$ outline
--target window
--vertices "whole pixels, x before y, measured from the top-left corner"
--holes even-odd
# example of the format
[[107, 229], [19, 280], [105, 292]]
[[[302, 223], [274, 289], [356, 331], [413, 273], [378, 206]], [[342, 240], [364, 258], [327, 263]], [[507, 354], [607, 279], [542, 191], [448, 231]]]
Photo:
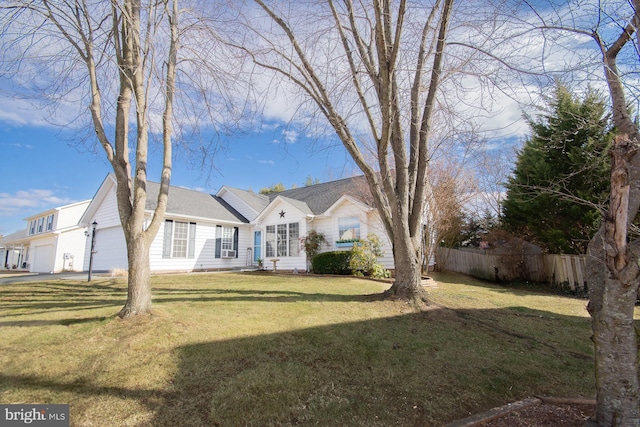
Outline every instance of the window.
[[299, 256], [300, 245], [299, 238], [299, 223], [289, 223], [289, 256]]
[[173, 247], [172, 253], [172, 257], [177, 258], [185, 258], [186, 254], [188, 234], [188, 223], [182, 222], [175, 222], [174, 226]]
[[360, 223], [358, 217], [346, 217], [338, 219], [338, 240], [352, 240], [360, 238]]
[[33, 220], [31, 222], [30, 220], [29, 230], [29, 234], [31, 235], [35, 234], [36, 226], [36, 222], [37, 221]]
[[47, 216], [46, 223], [46, 231], [52, 231], [53, 227], [54, 214], [50, 214], [52, 215]]
[[275, 225], [269, 225], [271, 226], [266, 226], [266, 257], [275, 257], [275, 243], [276, 239], [275, 234]]
[[43, 232], [44, 222], [44, 217], [38, 219], [37, 229], [37, 233], [41, 233]]
[[233, 242], [234, 232], [234, 228], [230, 227], [222, 227], [222, 239], [221, 246], [222, 250], [233, 250], [234, 248]]
[[195, 243], [196, 223], [175, 221], [171, 220], [165, 220], [163, 251], [163, 258], [194, 258], [195, 254]]
[[290, 257], [299, 256], [300, 247], [299, 246], [299, 223], [290, 223], [288, 224], [282, 224], [266, 226], [266, 257]]
[[239, 231], [238, 227], [230, 227], [218, 225], [216, 227], [215, 258], [238, 258], [238, 239]]

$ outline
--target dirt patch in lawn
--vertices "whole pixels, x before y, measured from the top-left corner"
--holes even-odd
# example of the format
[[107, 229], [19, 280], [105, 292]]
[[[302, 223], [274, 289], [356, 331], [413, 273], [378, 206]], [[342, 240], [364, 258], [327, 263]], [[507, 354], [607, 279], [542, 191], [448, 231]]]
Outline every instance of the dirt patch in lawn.
[[567, 404], [542, 403], [538, 405], [525, 408], [477, 425], [487, 427], [554, 427], [558, 426], [569, 427], [582, 427], [588, 419], [594, 415], [595, 411], [595, 405], [591, 404], [579, 404], [575, 403]]

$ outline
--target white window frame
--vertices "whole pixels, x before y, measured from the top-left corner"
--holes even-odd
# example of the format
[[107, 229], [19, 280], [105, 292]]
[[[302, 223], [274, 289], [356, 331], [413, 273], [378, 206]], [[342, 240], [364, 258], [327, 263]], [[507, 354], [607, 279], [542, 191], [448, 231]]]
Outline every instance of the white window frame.
[[[352, 240], [361, 238], [361, 227], [360, 218], [356, 216], [351, 216], [345, 217], [338, 218], [338, 241], [343, 240]], [[347, 235], [350, 231], [351, 235]], [[357, 227], [354, 226], [357, 225]]]
[[[162, 257], [166, 259], [193, 259], [195, 256], [195, 236], [197, 227], [195, 222], [179, 221], [170, 219], [165, 221], [165, 226], [163, 244], [163, 250]], [[184, 228], [186, 224], [186, 230], [182, 231], [176, 230], [179, 228]]]
[[221, 251], [228, 250], [234, 250], [234, 227], [222, 226], [221, 245]]
[[265, 257], [271, 258], [274, 257], [298, 257], [300, 254], [300, 245], [299, 241], [300, 233], [300, 222], [293, 222], [291, 223], [284, 223], [267, 225], [265, 228]]
[[53, 230], [54, 214], [50, 214], [52, 215], [47, 216], [46, 223], [46, 231], [51, 231]]

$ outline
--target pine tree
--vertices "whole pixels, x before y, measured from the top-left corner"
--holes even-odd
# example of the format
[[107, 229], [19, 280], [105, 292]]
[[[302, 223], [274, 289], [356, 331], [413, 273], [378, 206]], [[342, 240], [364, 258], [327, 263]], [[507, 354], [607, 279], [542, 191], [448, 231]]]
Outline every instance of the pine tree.
[[507, 197], [503, 204], [503, 223], [506, 229], [540, 245], [551, 253], [584, 253], [589, 240], [598, 229], [601, 219], [597, 206], [605, 201], [608, 195], [609, 163], [608, 152], [613, 134], [603, 97], [589, 89], [582, 99], [573, 96], [564, 85], [558, 83], [553, 97], [548, 103], [547, 114], [528, 120], [532, 133], [519, 153], [513, 173], [506, 184]]

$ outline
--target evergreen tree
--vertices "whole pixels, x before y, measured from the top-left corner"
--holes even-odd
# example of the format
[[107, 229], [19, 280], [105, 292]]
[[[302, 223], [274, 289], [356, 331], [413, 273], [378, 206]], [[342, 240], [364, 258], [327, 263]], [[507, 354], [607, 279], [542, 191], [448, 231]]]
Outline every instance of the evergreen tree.
[[503, 223], [506, 229], [540, 245], [551, 253], [585, 253], [588, 242], [600, 225], [601, 215], [596, 207], [608, 198], [609, 163], [608, 151], [613, 135], [603, 98], [590, 89], [581, 100], [573, 96], [565, 86], [558, 84], [553, 97], [549, 102], [547, 114], [538, 116], [536, 120], [528, 118], [532, 133], [519, 153], [513, 173], [506, 183], [507, 197], [503, 204]]

